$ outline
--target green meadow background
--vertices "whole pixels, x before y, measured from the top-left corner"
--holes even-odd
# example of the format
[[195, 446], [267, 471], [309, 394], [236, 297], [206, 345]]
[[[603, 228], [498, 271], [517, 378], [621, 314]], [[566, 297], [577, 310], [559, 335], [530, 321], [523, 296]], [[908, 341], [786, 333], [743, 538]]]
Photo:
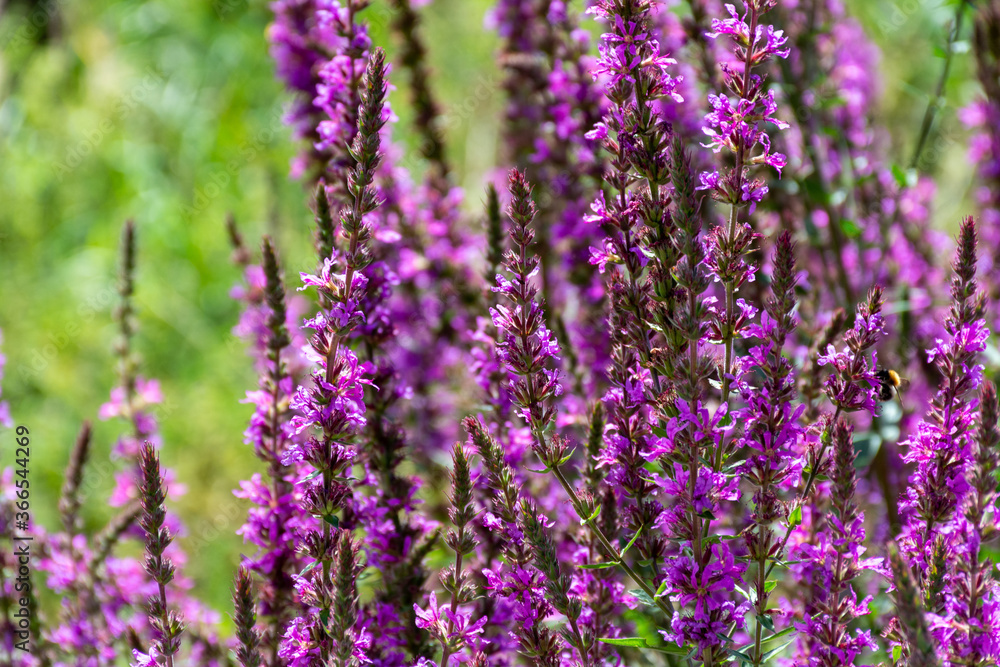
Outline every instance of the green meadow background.
[[[0, 1], [0, 325], [7, 362], [3, 390], [17, 423], [31, 428], [33, 509], [37, 523], [56, 529], [56, 503], [69, 450], [82, 420], [95, 419], [94, 464], [85, 479], [87, 527], [98, 528], [114, 511], [105, 503], [111, 484], [107, 454], [123, 423], [96, 421], [96, 412], [116, 380], [114, 355], [117, 252], [122, 221], [135, 218], [138, 242], [136, 297], [139, 330], [135, 342], [145, 376], [160, 379], [166, 399], [159, 413], [165, 445], [161, 456], [189, 489], [174, 508], [188, 524], [187, 548], [193, 553], [186, 570], [212, 607], [228, 611], [232, 573], [244, 546], [236, 534], [246, 508], [231, 492], [259, 466], [241, 437], [251, 408], [238, 402], [256, 382], [243, 343], [230, 334], [239, 312], [228, 291], [241, 278], [231, 262], [223, 221], [232, 212], [251, 245], [266, 231], [277, 237], [292, 284], [300, 269], [311, 267], [309, 194], [287, 174], [296, 146], [279, 118], [289, 98], [275, 78], [264, 34], [271, 15], [266, 3], [253, 0], [63, 1], [40, 3]], [[493, 59], [497, 37], [482, 26], [490, 0], [436, 0], [423, 14], [437, 92], [449, 114], [449, 151], [472, 206], [478, 205], [484, 174], [494, 165], [502, 96]], [[936, 84], [955, 3], [909, 0], [849, 1], [882, 51], [882, 118], [892, 132], [896, 162], [908, 162], [929, 95]], [[941, 178], [934, 223], [951, 230], [968, 205], [973, 169], [965, 155], [967, 136], [955, 112], [978, 95], [965, 24], [925, 169]], [[387, 29], [388, 4], [377, 0], [368, 13], [375, 18], [374, 41], [397, 53]], [[404, 141], [407, 133], [406, 85], [401, 82], [392, 97]], [[13, 432], [0, 430], [0, 468], [13, 464]]]

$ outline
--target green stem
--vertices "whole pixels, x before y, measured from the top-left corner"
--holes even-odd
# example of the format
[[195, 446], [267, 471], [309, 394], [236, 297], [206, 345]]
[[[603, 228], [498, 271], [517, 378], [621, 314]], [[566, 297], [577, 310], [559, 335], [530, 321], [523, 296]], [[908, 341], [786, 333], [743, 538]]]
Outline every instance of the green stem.
[[[753, 39], [747, 48], [743, 76], [740, 85], [741, 98], [746, 98], [752, 69], [751, 63], [756, 44], [756, 29], [758, 22], [758, 10], [748, 2], [750, 17], [749, 32]], [[732, 372], [733, 342], [733, 332], [728, 330], [723, 331], [725, 338], [725, 363], [723, 375], [721, 379], [721, 403], [728, 403], [730, 391], [730, 376]], [[743, 171], [746, 161], [746, 147], [741, 140], [737, 148], [734, 172], [734, 196], [739, 197], [742, 190]], [[735, 284], [730, 280], [725, 283], [726, 295], [726, 319], [731, 320], [735, 308]], [[728, 237], [730, 241], [736, 236], [739, 206], [734, 201], [731, 208], [728, 232]], [[713, 470], [717, 472], [722, 468], [725, 438], [723, 433], [713, 459]]]
[[[610, 542], [598, 526], [593, 522], [588, 522], [587, 525], [618, 567], [622, 569], [657, 605], [668, 618], [672, 618], [674, 611], [668, 601], [664, 602], [663, 598], [657, 598], [653, 589], [625, 562], [624, 558]], [[581, 502], [578, 496], [558, 466], [553, 466], [551, 470], [570, 498], [574, 508], [582, 520], [587, 518], [580, 510]]]
[[946, 46], [944, 65], [933, 96], [929, 101], [922, 121], [919, 138], [909, 166], [912, 170], [916, 168], [929, 137], [934, 118], [943, 101], [944, 90], [949, 74], [954, 53], [954, 47], [961, 30], [966, 6], [969, 0], [962, 0], [957, 7], [954, 24], [949, 36]]
[[[824, 443], [819, 455], [809, 474], [807, 481], [802, 494], [796, 504], [796, 508], [801, 507], [808, 499], [820, 470], [822, 466], [823, 459], [830, 443], [833, 426], [837, 421], [842, 412], [842, 408], [838, 407], [833, 418], [830, 423], [829, 427], [825, 430], [823, 435]], [[786, 527], [786, 531], [778, 550], [774, 553], [779, 556], [782, 554], [791, 534], [795, 527], [790, 524]], [[765, 579], [770, 576], [779, 559], [777, 557], [772, 561], [765, 574]]]

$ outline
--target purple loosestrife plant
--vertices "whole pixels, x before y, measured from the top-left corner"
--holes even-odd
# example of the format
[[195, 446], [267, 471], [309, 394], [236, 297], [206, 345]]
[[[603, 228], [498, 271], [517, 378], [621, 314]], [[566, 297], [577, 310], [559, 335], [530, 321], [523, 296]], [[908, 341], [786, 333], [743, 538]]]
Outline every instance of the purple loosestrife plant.
[[379, 201], [372, 185], [379, 158], [379, 131], [384, 123], [383, 106], [386, 92], [384, 52], [376, 50], [369, 61], [359, 116], [359, 130], [351, 151], [356, 163], [349, 180], [350, 199], [345, 201], [339, 224], [347, 244], [324, 259], [320, 275], [301, 274], [305, 286], [317, 288], [321, 311], [304, 325], [313, 330], [310, 344], [317, 367], [312, 376], [312, 387], [300, 387], [291, 405], [298, 413], [291, 422], [299, 432], [314, 428], [315, 433], [303, 444], [289, 447], [282, 462], [287, 465], [300, 460], [317, 472], [297, 481], [304, 486], [303, 508], [320, 522], [306, 531], [298, 540], [308, 559], [307, 570], [295, 578], [297, 591], [312, 613], [294, 620], [287, 630], [279, 653], [293, 666], [307, 665], [317, 658], [345, 667], [367, 660], [364, 652], [372, 638], [363, 628], [355, 627], [358, 619], [357, 576], [360, 572], [356, 543], [347, 530], [339, 528], [338, 511], [350, 504], [351, 491], [346, 478], [358, 454], [353, 444], [366, 426], [364, 386], [370, 383], [371, 364], [361, 362], [349, 345], [351, 334], [367, 320], [361, 308], [368, 280], [363, 271], [371, 262], [371, 231], [363, 217], [378, 207]]
[[452, 485], [451, 506], [448, 513], [454, 528], [448, 531], [445, 542], [455, 553], [455, 562], [441, 573], [441, 584], [450, 597], [448, 606], [438, 606], [435, 593], [430, 593], [428, 608], [424, 611], [414, 604], [415, 611], [418, 617], [417, 626], [428, 631], [441, 646], [442, 652], [440, 667], [447, 667], [451, 656], [467, 650], [470, 651], [485, 641], [479, 637], [487, 620], [486, 615], [474, 620], [472, 616], [474, 608], [468, 606], [476, 599], [476, 591], [468, 569], [463, 570], [463, 564], [468, 565], [464, 558], [475, 553], [478, 542], [474, 534], [472, 524], [477, 514], [473, 498], [474, 482], [472, 478], [468, 454], [461, 443], [456, 443], [453, 448], [451, 477]]
[[[830, 581], [850, 582], [861, 568], [875, 569], [875, 561], [858, 562], [863, 548], [858, 540], [862, 525], [855, 513], [853, 478], [845, 479], [847, 445], [836, 440], [838, 425], [853, 411], [877, 412], [879, 387], [873, 349], [885, 333], [882, 313], [882, 290], [877, 287], [870, 290], [865, 300], [858, 305], [854, 325], [845, 335], [846, 349], [839, 351], [830, 343], [825, 355], [816, 355], [816, 365], [834, 366], [822, 388], [835, 408], [833, 415], [819, 413], [802, 435], [798, 447], [803, 479], [789, 511], [785, 534], [778, 548], [779, 553], [788, 545], [791, 579], [798, 584], [796, 593], [804, 602], [801, 612], [785, 607], [785, 613], [804, 616], [798, 627], [804, 632], [798, 638], [799, 662], [810, 665], [814, 655], [840, 655], [841, 643], [855, 655], [868, 640], [860, 643], [844, 639], [843, 625], [855, 617], [856, 605], [837, 598], [832, 608], [829, 604]], [[821, 645], [833, 648], [833, 653], [816, 653]], [[830, 517], [826, 516], [822, 506], [828, 502], [832, 505]], [[827, 477], [833, 480], [833, 489], [825, 488], [823, 479]], [[851, 434], [841, 430], [840, 437], [851, 441]], [[768, 566], [768, 574], [779, 564], [776, 560]], [[828, 517], [833, 533], [823, 528]], [[845, 549], [849, 539], [854, 541], [855, 547]], [[844, 560], [845, 553], [854, 560]], [[844, 451], [838, 455], [838, 444]]]
[[114, 315], [120, 332], [115, 346], [120, 384], [111, 391], [110, 401], [101, 406], [99, 416], [102, 420], [120, 417], [128, 422], [131, 429], [130, 433], [122, 436], [116, 444], [113, 453], [115, 457], [130, 465], [132, 469], [116, 473], [117, 486], [110, 502], [112, 506], [119, 507], [138, 498], [139, 456], [143, 441], [149, 440], [156, 444], [160, 441], [156, 417], [151, 411], [151, 407], [163, 402], [163, 397], [158, 380], [145, 379], [137, 374], [139, 361], [131, 348], [136, 327], [133, 302], [135, 261], [135, 224], [130, 220], [125, 223], [122, 231], [121, 262], [119, 281], [119, 293], [121, 301]]
[[[970, 396], [982, 385], [983, 367], [980, 361], [990, 331], [986, 328], [984, 294], [978, 291], [976, 279], [976, 227], [971, 217], [963, 221], [953, 271], [951, 310], [945, 324], [950, 339], [940, 340], [927, 352], [929, 360], [937, 364], [943, 378], [924, 422], [905, 444], [904, 459], [915, 468], [900, 506], [905, 521], [900, 539], [906, 564], [913, 574], [938, 658], [946, 665], [985, 665], [995, 660], [998, 652], [995, 629], [998, 624], [996, 586], [980, 573], [990, 568], [990, 560], [981, 561], [980, 546], [984, 537], [995, 530], [991, 516], [995, 511], [995, 462], [997, 454], [995, 389], [990, 384], [983, 388], [981, 402]], [[923, 647], [909, 646], [899, 640], [912, 633], [913, 623], [900, 616], [895, 623], [902, 630], [893, 637], [902, 653], [926, 652]]]
[[[675, 62], [662, 53], [651, 32], [654, 3], [633, 1], [607, 1], [594, 4], [589, 11], [608, 24], [602, 37], [595, 74], [602, 83], [609, 106], [602, 121], [587, 135], [601, 142], [611, 159], [603, 176], [612, 196], [600, 191], [589, 220], [605, 229], [606, 235], [601, 247], [591, 249], [591, 260], [607, 278], [606, 291], [610, 297], [609, 336], [612, 350], [608, 373], [611, 388], [603, 397], [609, 419], [600, 466], [609, 466], [608, 477], [615, 492], [633, 499], [625, 508], [626, 525], [638, 538], [636, 544], [640, 555], [655, 562], [662, 557], [663, 543], [648, 530], [663, 509], [652, 497], [653, 486], [643, 471], [645, 445], [651, 438], [648, 413], [650, 401], [644, 385], [650, 381], [653, 402], [667, 392], [661, 381], [649, 332], [655, 326], [663, 327], [663, 318], [646, 328], [650, 298], [669, 302], [673, 295], [670, 267], [674, 261], [672, 230], [664, 196], [672, 176], [667, 168], [672, 139], [669, 126], [653, 106], [661, 97], [682, 101], [676, 90], [679, 82], [667, 70]], [[648, 273], [656, 270], [655, 281], [645, 281], [650, 257], [656, 258]]]
[[140, 450], [140, 461], [142, 479], [140, 500], [143, 512], [140, 524], [146, 536], [145, 570], [157, 585], [157, 592], [148, 598], [147, 609], [154, 640], [149, 652], [144, 654], [134, 650], [134, 663], [135, 667], [175, 666], [174, 656], [178, 653], [183, 625], [183, 621], [177, 613], [167, 606], [166, 586], [174, 579], [175, 566], [164, 553], [173, 538], [165, 523], [166, 513], [164, 507], [166, 495], [160, 469], [159, 458], [153, 447], [147, 441]]
[[[508, 277], [498, 274], [494, 289], [501, 297], [501, 301], [490, 311], [498, 334], [497, 355], [510, 375], [509, 390], [519, 414], [531, 431], [533, 449], [544, 464], [562, 478], [557, 467], [568, 459], [563, 441], [557, 436], [549, 435], [556, 419], [551, 401], [563, 392], [557, 370], [553, 368], [559, 357], [559, 345], [553, 333], [546, 327], [544, 313], [533, 278], [538, 273], [540, 260], [531, 250], [534, 232], [531, 226], [536, 214], [530, 187], [523, 173], [513, 169], [509, 177], [510, 204], [506, 210], [511, 222], [509, 231], [511, 246], [503, 256]], [[553, 608], [566, 616], [571, 627], [563, 636], [585, 666], [590, 664], [589, 654], [594, 637], [585, 640], [577, 623], [583, 608], [579, 600], [571, 601], [568, 596], [569, 578], [559, 573], [551, 538], [546, 532], [547, 520], [539, 517], [538, 509], [513, 486], [512, 476], [495, 445], [483, 444], [474, 440], [490, 472], [491, 487], [503, 496], [503, 519], [511, 524], [509, 529], [520, 569], [512, 572], [513, 580], [531, 581], [539, 577], [525, 566], [531, 561], [548, 594], [541, 609], [547, 612]], [[537, 631], [526, 638], [544, 658], [551, 661], [560, 650], [555, 639]], [[481, 425], [469, 423], [466, 428], [482, 429]], [[536, 611], [535, 618], [540, 621], [545, 617]], [[590, 516], [591, 509], [580, 516]]]
[[741, 470], [754, 488], [751, 523], [743, 532], [750, 560], [756, 562], [755, 577], [751, 583], [755, 620], [753, 647], [746, 652], [758, 666], [764, 662], [765, 629], [774, 637], [774, 619], [768, 604], [773, 585], [770, 580], [771, 564], [784, 559], [784, 544], [779, 542], [771, 525], [776, 521], [787, 522], [787, 510], [780, 498], [781, 490], [788, 487], [799, 467], [794, 464], [794, 447], [803, 430], [800, 421], [805, 406], [792, 404], [795, 393], [795, 368], [783, 353], [789, 336], [796, 326], [795, 305], [795, 250], [789, 233], [783, 232], [778, 239], [773, 263], [775, 268], [771, 285], [772, 295], [766, 302], [760, 325], [751, 325], [749, 334], [759, 339], [761, 344], [749, 350], [750, 368], [758, 370], [763, 379], [759, 388], [745, 385], [740, 390], [747, 407], [742, 445], [750, 449]]
[[994, 538], [998, 532], [997, 473], [1000, 467], [1000, 435], [997, 425], [1000, 418], [996, 386], [985, 380], [980, 393], [978, 427], [972, 446], [972, 461], [966, 474], [970, 489], [967, 497], [960, 509], [962, 515], [956, 519], [959, 548], [943, 618], [935, 619], [936, 629], [952, 664], [985, 665], [1000, 661], [1000, 586], [992, 573], [997, 565], [988, 557], [984, 557], [983, 544]]
[[292, 575], [303, 566], [295, 550], [295, 530], [303, 527], [304, 518], [297, 505], [293, 470], [282, 463], [286, 448], [297, 439], [290, 426], [291, 413], [289, 404], [295, 382], [287, 362], [291, 340], [286, 323], [288, 316], [285, 292], [275, 249], [271, 240], [264, 237], [262, 267], [257, 267], [263, 275], [262, 293], [257, 304], [249, 304], [242, 320], [249, 319], [250, 313], [262, 321], [263, 332], [259, 334], [263, 371], [259, 389], [248, 392], [246, 401], [256, 406], [244, 438], [266, 466], [267, 481], [258, 473], [235, 494], [254, 503], [242, 531], [245, 540], [257, 546], [259, 552], [245, 562], [246, 567], [261, 578], [260, 598], [260, 616], [269, 623], [261, 641], [270, 653], [269, 666], [278, 667], [278, 645], [293, 612], [294, 583]]
[[[620, 261], [624, 271], [611, 274], [613, 359], [612, 390], [606, 398], [613, 425], [603, 462], [614, 465], [611, 476], [636, 503], [631, 522], [640, 554], [653, 562], [654, 574], [666, 596], [647, 596], [671, 619], [672, 631], [664, 635], [681, 646], [695, 646], [692, 654], [709, 664], [724, 655], [720, 640], [734, 623], [742, 626], [742, 611], [726, 598], [743, 572], [725, 543], [705, 541], [721, 501], [735, 499], [735, 480], [714, 470], [700, 471], [708, 448], [713, 462], [723, 446], [718, 425], [726, 410], [710, 417], [701, 400], [711, 364], [697, 349], [706, 335], [707, 312], [700, 298], [707, 288], [700, 220], [688, 158], [651, 102], [665, 96], [681, 102], [676, 92], [678, 81], [665, 73], [673, 61], [662, 56], [657, 41], [650, 35], [652, 2], [604, 2], [593, 9], [615, 27], [603, 39], [599, 69], [612, 77], [606, 93], [613, 104], [604, 123], [593, 132], [613, 155], [608, 178], [617, 195], [605, 206], [603, 196], [594, 206], [594, 220], [614, 230], [602, 252], [594, 251], [594, 262]], [[682, 554], [666, 553], [663, 538], [654, 536], [653, 525], [684, 546]], [[649, 479], [644, 463], [661, 458], [664, 475]], [[663, 334], [662, 346], [655, 347], [649, 331]], [[661, 490], [667, 508], [650, 495]], [[691, 611], [674, 611], [671, 599]], [[675, 205], [670, 210], [670, 184], [674, 190]], [[659, 419], [655, 426], [649, 424], [651, 410]], [[646, 187], [628, 189], [634, 180]], [[647, 585], [633, 575], [645, 593]], [[657, 572], [661, 558], [665, 574]]]
[[364, 73], [367, 53], [371, 43], [365, 26], [356, 21], [357, 14], [370, 4], [370, 0], [278, 0], [271, 5], [275, 18], [268, 31], [272, 55], [276, 62], [279, 76], [299, 96], [286, 119], [293, 126], [297, 138], [307, 139], [310, 148], [293, 163], [292, 174], [326, 178], [337, 187], [344, 185], [352, 163], [341, 147], [350, 144], [357, 129], [357, 112], [360, 99], [359, 87]]
[[859, 602], [851, 583], [865, 569], [883, 570], [882, 558], [862, 559], [865, 547], [864, 515], [859, 511], [855, 498], [856, 485], [855, 452], [852, 427], [842, 419], [833, 423], [831, 436], [833, 451], [831, 509], [826, 528], [808, 547], [803, 546], [799, 554], [808, 558], [812, 566], [811, 598], [802, 624], [795, 626], [801, 631], [800, 644], [808, 648], [798, 664], [814, 667], [831, 667], [854, 663], [866, 648], [878, 648], [869, 631], [861, 630], [852, 633], [848, 625], [854, 620], [867, 614], [870, 598]]
[[966, 476], [971, 461], [974, 436], [975, 404], [970, 395], [981, 385], [983, 369], [978, 356], [983, 352], [989, 332], [985, 325], [983, 295], [977, 292], [976, 271], [976, 231], [972, 218], [963, 222], [953, 272], [951, 310], [945, 324], [950, 340], [938, 340], [934, 348], [927, 351], [927, 358], [938, 365], [943, 379], [931, 403], [928, 418], [920, 424], [916, 433], [904, 443], [904, 461], [913, 465], [915, 469], [900, 505], [904, 523], [900, 544], [910, 561], [930, 612], [938, 610], [944, 600], [933, 594], [937, 578], [946, 576], [944, 572], [932, 572], [934, 553], [950, 551], [957, 536], [947, 528], [956, 518], [970, 490]]
[[541, 573], [531, 566], [531, 553], [520, 524], [520, 503], [522, 492], [513, 471], [504, 459], [504, 449], [479, 420], [470, 417], [463, 421], [472, 444], [482, 460], [487, 472], [486, 480], [492, 495], [490, 507], [492, 511], [484, 515], [483, 521], [490, 530], [500, 532], [504, 562], [493, 568], [483, 568], [482, 573], [486, 579], [485, 592], [496, 601], [497, 610], [489, 620], [494, 623], [505, 622], [508, 631], [515, 635], [521, 652], [535, 664], [547, 667], [558, 667], [562, 646], [558, 636], [543, 622], [553, 609], [542, 593]]
[[511, 277], [497, 276], [497, 285], [493, 289], [507, 301], [491, 309], [492, 320], [500, 336], [497, 346], [497, 354], [511, 375], [510, 391], [522, 417], [532, 431], [539, 456], [545, 458], [545, 432], [555, 419], [551, 400], [563, 392], [555, 365], [559, 358], [559, 345], [552, 331], [545, 326], [543, 307], [537, 298], [538, 290], [531, 279], [539, 271], [539, 258], [529, 251], [534, 235], [531, 224], [535, 216], [535, 207], [531, 197], [531, 188], [522, 173], [512, 170], [509, 180], [509, 189], [512, 200], [507, 212], [511, 220], [510, 235], [513, 246], [504, 253], [504, 266]]
[[[128, 420], [132, 432], [121, 437], [112, 449], [112, 461], [124, 460], [130, 469], [116, 473], [110, 505], [121, 508], [97, 534], [85, 533], [81, 515], [84, 473], [91, 454], [92, 431], [85, 423], [71, 453], [59, 506], [64, 531], [51, 534], [40, 533], [38, 570], [47, 574], [46, 583], [52, 591], [72, 601], [60, 607], [53, 623], [38, 628], [41, 662], [62, 665], [81, 658], [94, 665], [112, 665], [123, 651], [137, 650], [144, 654], [152, 628], [141, 608], [149, 596], [156, 593], [158, 585], [134, 558], [115, 555], [115, 548], [129, 537], [143, 539], [142, 529], [135, 524], [141, 515], [142, 479], [140, 438], [156, 438], [157, 422], [149, 407], [161, 400], [158, 383], [136, 377], [138, 361], [131, 348], [135, 329], [133, 305], [135, 258], [135, 229], [130, 221], [123, 228], [119, 292], [122, 300], [115, 314], [119, 329], [116, 351], [119, 361], [120, 386], [112, 391], [112, 401], [101, 408], [102, 418], [119, 415]], [[175, 605], [190, 622], [189, 645], [185, 658], [209, 665], [222, 652], [210, 626], [216, 622], [215, 616], [187, 594], [192, 582], [179, 576], [172, 587]], [[176, 563], [185, 563], [186, 556], [172, 543], [167, 557]], [[165, 521], [174, 535], [183, 529], [175, 515], [167, 515]], [[182, 487], [165, 484], [169, 492], [176, 493]]]
[[253, 589], [252, 577], [249, 570], [241, 566], [237, 572], [235, 589], [233, 593], [234, 611], [234, 621], [238, 643], [236, 654], [237, 661], [241, 667], [260, 667], [265, 664], [259, 648], [261, 640], [256, 628], [255, 593]]
[[[603, 99], [591, 73], [593, 58], [589, 55], [590, 35], [579, 26], [573, 7], [562, 0], [550, 2], [500, 0], [491, 15], [504, 44], [498, 60], [505, 74], [503, 85], [508, 101], [503, 145], [507, 150], [503, 159], [524, 172], [535, 187], [535, 199], [538, 210], [535, 226], [541, 292], [549, 308], [546, 312], [546, 325], [556, 333], [565, 356], [563, 363], [576, 394], [588, 394], [606, 358], [606, 337], [601, 329], [603, 292], [599, 278], [589, 262], [588, 248], [599, 238], [601, 231], [586, 223], [584, 211], [593, 182], [599, 182], [602, 166], [596, 141], [587, 133], [603, 116]], [[581, 315], [568, 323], [559, 316], [563, 307], [579, 306]], [[575, 403], [566, 405], [564, 409], [583, 409]]]
[[761, 125], [768, 122], [783, 130], [789, 125], [775, 117], [777, 106], [773, 90], [765, 89], [766, 76], [753, 72], [775, 57], [787, 58], [789, 53], [783, 33], [762, 22], [765, 14], [776, 4], [776, 0], [746, 0], [744, 14], [740, 16], [734, 5], [726, 4], [730, 19], [712, 19], [712, 39], [727, 35], [734, 41], [735, 69], [723, 63], [724, 84], [734, 98], [724, 93], [708, 95], [712, 110], [705, 118], [704, 132], [709, 138], [708, 146], [717, 154], [724, 150], [734, 155], [735, 165], [721, 175], [719, 171], [702, 174], [700, 187], [710, 191], [714, 199], [730, 205], [729, 222], [714, 229], [709, 238], [708, 264], [717, 280], [725, 286], [724, 311], [715, 313], [714, 332], [726, 348], [721, 380], [723, 401], [728, 401], [732, 382], [738, 374], [733, 365], [733, 341], [743, 337], [745, 328], [756, 309], [742, 301], [736, 302], [735, 293], [745, 283], [753, 280], [757, 268], [749, 257], [753, 242], [758, 236], [749, 222], [740, 222], [739, 215], [744, 207], [751, 216], [768, 190], [764, 182], [750, 177], [750, 168], [755, 165], [770, 165], [780, 173], [786, 162], [785, 156], [771, 150], [771, 138]]
[[446, 196], [450, 188], [448, 180], [451, 169], [446, 154], [442, 133], [439, 126], [440, 116], [440, 105], [434, 96], [430, 80], [431, 76], [427, 63], [427, 49], [419, 30], [420, 22], [418, 6], [427, 3], [411, 0], [390, 0], [395, 14], [393, 28], [400, 36], [402, 43], [400, 58], [401, 64], [409, 73], [412, 102], [416, 117], [414, 123], [420, 138], [420, 152], [429, 164], [428, 182], [438, 195]]

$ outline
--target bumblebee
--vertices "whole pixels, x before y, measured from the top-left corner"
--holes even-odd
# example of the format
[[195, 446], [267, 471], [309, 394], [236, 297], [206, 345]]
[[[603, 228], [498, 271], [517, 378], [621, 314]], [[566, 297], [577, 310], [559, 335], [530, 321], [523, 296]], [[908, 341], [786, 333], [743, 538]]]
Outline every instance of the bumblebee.
[[896, 371], [888, 369], [878, 369], [875, 374], [879, 382], [878, 394], [881, 401], [887, 401], [891, 400], [894, 394], [899, 400], [901, 408], [902, 404], [900, 393], [900, 388], [905, 382]]

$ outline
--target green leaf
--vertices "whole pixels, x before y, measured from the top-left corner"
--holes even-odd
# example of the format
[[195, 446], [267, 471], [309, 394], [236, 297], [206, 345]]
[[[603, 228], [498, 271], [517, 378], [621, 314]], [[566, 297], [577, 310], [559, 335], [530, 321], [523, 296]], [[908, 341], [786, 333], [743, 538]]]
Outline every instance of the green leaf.
[[643, 648], [647, 647], [646, 639], [639, 637], [631, 637], [627, 638], [600, 638], [599, 641], [610, 645]]
[[330, 525], [335, 529], [339, 528], [339, 518], [335, 515], [324, 515], [323, 520]]
[[712, 521], [716, 520], [715, 516], [710, 510], [706, 510], [697, 514], [700, 517]]
[[663, 653], [680, 656], [689, 656], [692, 652], [686, 651], [683, 647], [679, 647], [669, 644], [664, 645], [647, 645], [647, 649]]
[[752, 664], [753, 660], [746, 654], [740, 651], [732, 649], [727, 649], [727, 653], [730, 655], [731, 659], [739, 659], [743, 663]]
[[583, 564], [579, 566], [581, 569], [594, 570], [609, 569], [617, 566], [619, 564], [616, 562], [608, 562], [604, 563], [597, 563]]
[[557, 466], [561, 466], [570, 460], [575, 452], [576, 447], [573, 447], [563, 458], [558, 461]]
[[796, 631], [793, 626], [789, 626], [782, 630], [762, 639], [762, 643], [766, 643], [786, 636]]
[[894, 662], [899, 662], [902, 657], [902, 646], [894, 646], [892, 652], [892, 657]]
[[802, 524], [802, 510], [801, 506], [797, 506], [791, 513], [788, 521], [790, 527], [796, 527]]
[[776, 648], [769, 651], [762, 656], [762, 661], [767, 662], [771, 658], [778, 654], [782, 651], [788, 646], [795, 642], [794, 637]]
[[756, 617], [758, 623], [762, 626], [768, 630], [773, 632], [774, 629], [773, 620], [769, 615], [763, 614], [757, 614]]
[[624, 556], [634, 544], [642, 532], [643, 526], [640, 526], [636, 533], [621, 551], [619, 555], [620, 557], [624, 557]]
[[765, 592], [769, 593], [775, 589], [777, 585], [777, 580], [770, 580], [765, 582]]
[[846, 218], [840, 220], [840, 225], [843, 232], [848, 238], [855, 238], [860, 236], [862, 230], [858, 224], [854, 221]]
[[628, 591], [629, 593], [648, 606], [655, 607], [656, 605], [655, 601], [644, 591], [641, 589], [633, 589]]
[[625, 638], [600, 638], [599, 641], [608, 645], [647, 649], [669, 654], [683, 656], [687, 655], [688, 651], [683, 648], [668, 644], [651, 644], [648, 639], [641, 637], [627, 637]]
[[906, 171], [898, 165], [894, 164], [891, 167], [891, 172], [898, 186], [901, 188], [907, 187], [908, 179]]
[[595, 510], [590, 516], [585, 519], [581, 519], [580, 524], [585, 525], [590, 523], [596, 519], [600, 513], [603, 505], [598, 504]]

